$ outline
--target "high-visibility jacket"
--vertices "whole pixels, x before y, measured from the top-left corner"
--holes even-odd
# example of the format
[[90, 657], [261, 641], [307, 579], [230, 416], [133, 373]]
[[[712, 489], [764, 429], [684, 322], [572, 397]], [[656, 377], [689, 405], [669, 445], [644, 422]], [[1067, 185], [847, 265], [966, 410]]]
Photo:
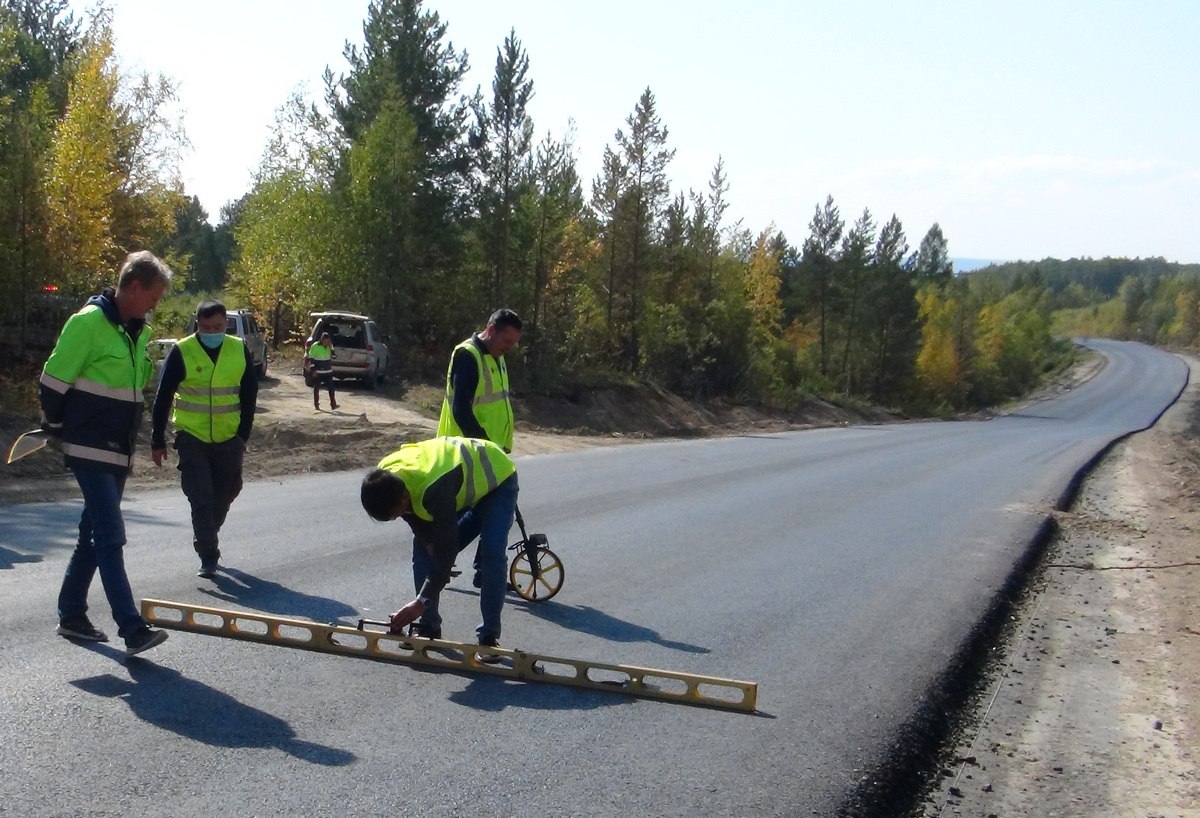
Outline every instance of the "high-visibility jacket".
[[135, 333], [132, 338], [121, 323], [116, 305], [106, 292], [99, 296], [93, 296], [82, 309], [67, 320], [40, 377], [40, 397], [46, 429], [61, 434], [63, 451], [67, 465], [88, 465], [123, 474], [131, 467], [136, 435], [144, 412], [143, 391], [153, 369], [146, 352], [151, 330], [140, 318], [128, 323]]
[[463, 481], [456, 497], [456, 511], [461, 512], [474, 506], [516, 472], [515, 464], [496, 443], [477, 439], [456, 437], [440, 437], [406, 445], [379, 461], [378, 468], [396, 475], [403, 481], [411, 499], [413, 512], [420, 519], [431, 522], [434, 518], [424, 505], [425, 492], [436, 481], [454, 469], [463, 469]]
[[508, 451], [512, 451], [514, 418], [510, 400], [508, 371], [504, 359], [482, 352], [473, 337], [459, 344], [452, 354], [446, 380], [446, 392], [440, 414], [437, 435], [442, 436], [460, 436], [465, 434], [453, 417], [454, 394], [450, 376], [455, 358], [460, 350], [466, 350], [473, 356], [479, 373], [472, 402], [473, 413], [491, 441]]
[[320, 374], [323, 374], [332, 372], [332, 349], [326, 347], [317, 341], [310, 345], [306, 355], [312, 361], [315, 371]]
[[240, 392], [241, 382], [246, 370], [246, 355], [243, 342], [239, 338], [229, 335], [225, 336], [215, 365], [197, 336], [193, 334], [182, 339], [178, 345], [185, 369], [185, 375], [176, 391], [173, 419], [177, 431], [183, 431], [205, 443], [224, 442], [236, 436], [240, 421]]

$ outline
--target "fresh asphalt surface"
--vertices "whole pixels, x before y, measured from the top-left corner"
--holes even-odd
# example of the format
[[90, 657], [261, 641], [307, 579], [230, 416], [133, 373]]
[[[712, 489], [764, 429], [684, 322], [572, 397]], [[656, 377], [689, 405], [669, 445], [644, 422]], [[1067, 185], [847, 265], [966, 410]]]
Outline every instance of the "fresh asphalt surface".
[[[981, 616], [1074, 474], [1114, 438], [1152, 423], [1185, 384], [1186, 367], [1175, 357], [1141, 345], [1096, 341], [1110, 362], [1097, 377], [1062, 397], [992, 421], [908, 424], [651, 444], [518, 458], [522, 510], [531, 530], [545, 531], [568, 572], [562, 593], [548, 603], [507, 605], [503, 645], [538, 653], [757, 681], [759, 714], [748, 715], [563, 687], [428, 670], [179, 632], [143, 657], [124, 660], [97, 578], [92, 590], [92, 618], [115, 642], [88, 648], [54, 636], [54, 604], [78, 517], [78, 502], [0, 507], [0, 815], [264, 816], [269, 815], [832, 815], [868, 770], [882, 761], [897, 730]], [[227, 571], [214, 582], [196, 579], [185, 499], [174, 491], [128, 496], [126, 561], [136, 595], [327, 622], [383, 617], [411, 597], [410, 546], [403, 523], [375, 524], [360, 510], [357, 471], [247, 484], [222, 534]], [[444, 593], [445, 638], [471, 641], [479, 610], [467, 572]]]

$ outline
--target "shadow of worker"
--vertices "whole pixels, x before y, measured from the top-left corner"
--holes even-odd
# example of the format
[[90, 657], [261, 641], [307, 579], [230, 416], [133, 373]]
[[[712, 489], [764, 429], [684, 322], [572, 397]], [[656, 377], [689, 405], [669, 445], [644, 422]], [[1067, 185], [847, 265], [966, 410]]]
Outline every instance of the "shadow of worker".
[[289, 724], [282, 719], [242, 703], [227, 694], [184, 676], [175, 670], [135, 658], [126, 661], [125, 668], [133, 679], [127, 680], [108, 674], [70, 681], [72, 685], [92, 695], [123, 699], [137, 717], [153, 725], [210, 746], [234, 748], [276, 748], [304, 761], [325, 766], [345, 766], [356, 760], [352, 753], [299, 739]]
[[295, 590], [276, 582], [264, 579], [235, 568], [222, 568], [220, 573], [211, 581], [216, 588], [201, 587], [200, 592], [224, 602], [232, 602], [267, 614], [291, 617], [302, 616], [316, 622], [332, 622], [344, 617], [358, 617], [357, 609], [340, 601]]

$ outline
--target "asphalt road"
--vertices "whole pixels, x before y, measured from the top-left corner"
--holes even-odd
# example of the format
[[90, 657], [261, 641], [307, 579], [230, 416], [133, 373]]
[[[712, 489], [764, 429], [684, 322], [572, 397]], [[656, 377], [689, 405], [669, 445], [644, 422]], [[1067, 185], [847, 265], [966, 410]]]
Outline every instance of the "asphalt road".
[[[0, 816], [514, 815], [833, 815], [882, 758], [932, 683], [966, 638], [1077, 471], [1114, 438], [1151, 424], [1185, 385], [1186, 367], [1175, 357], [1140, 345], [1096, 341], [1110, 363], [1098, 376], [1065, 396], [992, 421], [908, 424], [640, 445], [520, 458], [521, 508], [532, 530], [545, 531], [568, 571], [563, 591], [549, 603], [506, 607], [503, 644], [531, 652], [758, 681], [758, 714], [750, 715], [568, 688], [428, 670], [178, 632], [143, 658], [125, 660], [116, 644], [86, 648], [54, 636], [54, 600], [70, 549], [79, 503], [30, 504], [0, 511]], [[214, 583], [195, 578], [185, 498], [171, 490], [126, 498], [127, 562], [136, 595], [320, 621], [381, 618], [412, 596], [408, 539], [403, 523], [374, 524], [357, 504], [359, 472], [250, 483], [230, 514], [222, 547], [229, 570]], [[445, 638], [470, 641], [478, 615], [477, 597], [463, 576], [444, 594]], [[115, 634], [97, 579], [92, 592], [93, 621]]]

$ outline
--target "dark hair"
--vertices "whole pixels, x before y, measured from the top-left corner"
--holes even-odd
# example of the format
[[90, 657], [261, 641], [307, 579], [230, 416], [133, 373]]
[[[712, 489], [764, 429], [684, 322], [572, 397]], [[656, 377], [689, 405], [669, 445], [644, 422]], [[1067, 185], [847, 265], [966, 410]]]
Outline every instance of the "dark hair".
[[196, 319], [206, 319], [218, 314], [223, 316], [227, 316], [227, 311], [226, 307], [222, 302], [214, 300], [203, 300], [198, 306], [196, 310]]
[[514, 328], [519, 331], [523, 326], [523, 322], [515, 311], [507, 308], [502, 308], [495, 311], [490, 317], [488, 321], [488, 326], [495, 326], [497, 329]]
[[387, 521], [394, 519], [396, 507], [407, 491], [402, 480], [396, 475], [381, 469], [374, 469], [364, 477], [360, 491], [360, 498], [363, 507], [370, 517], [378, 521]]
[[169, 285], [172, 275], [170, 268], [149, 251], [138, 251], [128, 255], [121, 266], [118, 277], [118, 289], [132, 282], [136, 282], [142, 287], [148, 289], [159, 284]]

